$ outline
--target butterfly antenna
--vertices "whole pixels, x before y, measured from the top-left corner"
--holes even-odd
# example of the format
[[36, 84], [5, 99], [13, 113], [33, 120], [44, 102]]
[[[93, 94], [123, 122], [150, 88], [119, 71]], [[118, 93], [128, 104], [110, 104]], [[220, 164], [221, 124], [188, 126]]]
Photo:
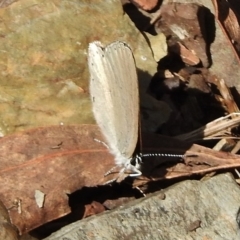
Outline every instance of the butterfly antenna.
[[148, 153], [146, 154], [140, 154], [140, 157], [157, 157], [155, 156], [160, 157], [170, 157], [181, 158], [191, 157], [195, 157], [199, 156], [195, 154], [192, 155], [178, 154], [162, 153]]

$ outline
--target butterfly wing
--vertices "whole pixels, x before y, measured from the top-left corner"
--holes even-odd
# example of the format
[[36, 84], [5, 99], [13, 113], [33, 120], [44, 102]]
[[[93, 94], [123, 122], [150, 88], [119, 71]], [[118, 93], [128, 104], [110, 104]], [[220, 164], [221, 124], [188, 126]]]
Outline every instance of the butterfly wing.
[[130, 47], [125, 43], [117, 41], [103, 48], [99, 42], [90, 43], [89, 47], [88, 58], [90, 74], [90, 94], [92, 99], [94, 116], [105, 138], [110, 149], [111, 153], [115, 155], [116, 164], [125, 164], [131, 157], [136, 147], [138, 136], [139, 104], [139, 94], [136, 68], [134, 58]]

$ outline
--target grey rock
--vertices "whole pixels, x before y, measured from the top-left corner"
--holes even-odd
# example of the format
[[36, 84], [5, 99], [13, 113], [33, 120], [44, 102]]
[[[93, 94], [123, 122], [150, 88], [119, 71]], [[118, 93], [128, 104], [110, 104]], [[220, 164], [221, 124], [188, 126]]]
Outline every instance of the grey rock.
[[145, 239], [157, 239], [166, 240], [170, 239], [185, 240], [198, 240], [202, 239], [227, 240], [235, 240], [240, 239], [239, 223], [237, 221], [240, 203], [240, 188], [230, 173], [225, 173], [204, 181], [188, 180], [174, 185], [162, 191], [149, 195], [148, 197], [136, 200], [124, 206], [115, 209], [71, 224], [61, 229], [44, 240], [53, 240], [102, 239]]

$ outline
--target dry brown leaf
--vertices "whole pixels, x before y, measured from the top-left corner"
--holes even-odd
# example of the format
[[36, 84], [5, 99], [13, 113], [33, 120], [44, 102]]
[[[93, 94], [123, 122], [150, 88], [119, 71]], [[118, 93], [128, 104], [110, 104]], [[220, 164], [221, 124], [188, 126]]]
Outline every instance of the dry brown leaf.
[[[186, 54], [186, 49], [183, 53], [184, 48], [179, 48], [178, 51], [181, 56], [184, 62], [198, 62], [197, 59], [200, 59], [204, 67], [209, 67], [209, 60], [206, 51], [208, 47], [205, 40], [206, 36], [206, 24], [209, 14], [209, 10], [203, 6], [193, 3], [184, 4], [182, 3], [171, 3], [167, 3], [162, 5], [160, 9], [161, 11], [161, 17], [155, 24], [155, 28], [157, 32], [162, 32], [169, 39], [168, 44], [169, 46], [173, 45], [177, 42], [179, 42], [189, 50], [189, 54]], [[190, 52], [195, 53], [190, 56], [189, 55]], [[176, 46], [175, 48], [174, 52], [176, 52]]]
[[229, 40], [229, 45], [233, 50], [239, 61], [240, 49], [240, 36], [239, 21], [234, 10], [236, 9], [232, 9], [231, 6], [230, 2], [225, 0], [212, 0], [213, 4], [215, 8], [217, 19], [221, 28], [222, 28], [223, 32], [225, 35]]
[[89, 216], [97, 214], [105, 211], [105, 208], [101, 203], [94, 201], [90, 204], [85, 205], [85, 210], [83, 218], [85, 218]]
[[[95, 139], [103, 140], [98, 128], [93, 125], [80, 125], [78, 126], [58, 126], [39, 128], [7, 136], [0, 140], [0, 158], [1, 164], [0, 173], [0, 198], [8, 210], [13, 224], [18, 227], [20, 234], [25, 233], [38, 226], [67, 214], [70, 212], [67, 195], [79, 189], [84, 186], [94, 186], [105, 182], [104, 174], [115, 165], [113, 158], [104, 145], [93, 140]], [[37, 204], [35, 198], [35, 190], [42, 191], [45, 195], [42, 209]]]
[[195, 52], [192, 51], [188, 49], [182, 44], [179, 42], [176, 43], [176, 44], [170, 47], [170, 51], [173, 52], [174, 52], [180, 56], [183, 62], [191, 66], [192, 66], [196, 65], [200, 63], [200, 59], [196, 56]]

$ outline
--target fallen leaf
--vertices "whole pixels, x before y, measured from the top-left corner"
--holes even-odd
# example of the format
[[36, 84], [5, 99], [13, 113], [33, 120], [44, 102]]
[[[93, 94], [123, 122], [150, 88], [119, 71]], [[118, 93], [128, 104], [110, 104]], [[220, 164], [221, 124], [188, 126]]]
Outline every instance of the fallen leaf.
[[[56, 126], [39, 128], [18, 133], [4, 137], [0, 141], [0, 159], [1, 163], [0, 172], [0, 198], [8, 210], [12, 223], [16, 226], [21, 234], [25, 233], [45, 223], [65, 215], [70, 212], [67, 195], [79, 189], [84, 186], [93, 186], [105, 183], [108, 179], [104, 179], [104, 174], [114, 166], [113, 156], [108, 151], [104, 145], [93, 140], [96, 139], [103, 140], [98, 128], [93, 125], [80, 125], [78, 126]], [[45, 194], [44, 203], [43, 207], [39, 208], [35, 201], [35, 190], [37, 189]]]
[[97, 214], [105, 211], [105, 210], [104, 206], [101, 203], [94, 201], [90, 204], [85, 205], [85, 210], [83, 218], [85, 218], [89, 216]]
[[224, 0], [218, 1], [220, 0], [212, 0], [214, 5], [218, 21], [222, 28], [223, 32], [230, 41], [229, 47], [232, 46], [236, 49], [233, 50], [236, 51], [236, 56], [237, 54], [239, 59], [240, 51], [240, 40], [239, 17], [237, 14], [237, 7], [234, 8], [234, 2], [231, 3], [231, 1]]

